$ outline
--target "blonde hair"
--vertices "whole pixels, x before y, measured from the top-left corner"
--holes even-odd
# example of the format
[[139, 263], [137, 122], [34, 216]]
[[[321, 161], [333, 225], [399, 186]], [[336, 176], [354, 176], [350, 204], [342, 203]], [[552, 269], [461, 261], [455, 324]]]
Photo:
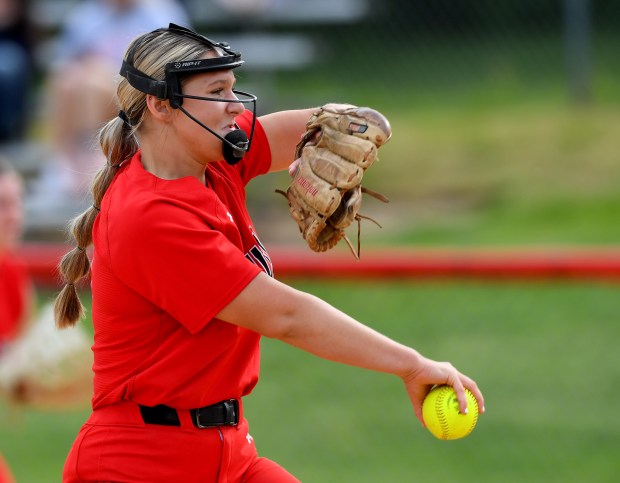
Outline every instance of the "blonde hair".
[[[69, 227], [69, 232], [76, 243], [76, 247], [64, 255], [59, 265], [59, 271], [65, 284], [55, 299], [54, 310], [57, 327], [62, 328], [73, 326], [84, 316], [85, 311], [76, 287], [79, 282], [90, 274], [90, 262], [87, 252], [88, 247], [92, 244], [92, 231], [95, 219], [100, 210], [103, 197], [123, 161], [131, 158], [139, 149], [137, 134], [147, 112], [146, 95], [130, 85], [126, 78], [121, 77], [117, 89], [117, 101], [126, 118], [116, 117], [109, 121], [99, 132], [99, 143], [108, 162], [95, 174], [91, 187], [93, 202], [92, 206], [71, 221]], [[125, 60], [132, 63], [134, 67], [156, 80], [163, 80], [165, 75], [165, 66], [168, 62], [194, 60], [201, 58], [211, 49], [197, 39], [164, 29], [159, 29], [136, 38], [129, 46], [125, 55]]]

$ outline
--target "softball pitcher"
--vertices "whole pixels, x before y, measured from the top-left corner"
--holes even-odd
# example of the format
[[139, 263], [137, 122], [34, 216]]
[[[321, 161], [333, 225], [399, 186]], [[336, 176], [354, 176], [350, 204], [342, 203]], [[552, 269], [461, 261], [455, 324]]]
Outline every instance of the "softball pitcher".
[[[315, 109], [285, 111], [256, 117], [256, 96], [236, 90], [234, 70], [244, 63], [239, 53], [190, 30], [172, 24], [136, 38], [127, 48], [117, 92], [120, 113], [100, 131], [100, 143], [107, 160], [93, 181], [93, 206], [73, 221], [72, 231], [77, 245], [60, 263], [65, 285], [56, 301], [56, 320], [59, 327], [73, 326], [84, 313], [75, 288], [82, 277], [92, 275], [94, 377], [93, 412], [78, 434], [65, 463], [63, 482], [230, 482], [275, 483], [299, 481], [278, 464], [259, 456], [244, 415], [243, 399], [257, 385], [259, 369], [259, 339], [264, 336], [277, 339], [326, 359], [391, 374], [402, 378], [417, 417], [421, 419], [421, 401], [435, 383], [455, 386], [463, 410], [466, 406], [464, 387], [472, 390], [482, 408], [484, 400], [475, 382], [447, 363], [439, 363], [368, 328], [318, 298], [285, 285], [274, 278], [271, 260], [255, 229], [246, 206], [245, 185], [256, 176], [287, 169], [293, 161], [295, 149]], [[87, 250], [92, 243], [94, 248], [91, 266]]]

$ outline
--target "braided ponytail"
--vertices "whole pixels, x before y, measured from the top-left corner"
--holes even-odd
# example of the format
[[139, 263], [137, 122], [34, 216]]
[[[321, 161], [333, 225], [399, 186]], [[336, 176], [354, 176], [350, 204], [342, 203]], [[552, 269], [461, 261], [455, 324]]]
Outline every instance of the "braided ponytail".
[[108, 122], [100, 132], [99, 137], [101, 147], [108, 161], [95, 175], [91, 188], [93, 199], [92, 206], [72, 220], [69, 231], [77, 246], [64, 255], [59, 264], [59, 271], [64, 281], [64, 286], [56, 298], [54, 306], [55, 319], [57, 327], [63, 328], [72, 326], [85, 315], [85, 311], [77, 290], [77, 285], [90, 274], [91, 265], [87, 252], [88, 247], [92, 244], [92, 231], [95, 219], [100, 211], [101, 202], [105, 193], [110, 185], [118, 168], [123, 160], [129, 158], [137, 149], [137, 144], [134, 138], [132, 130], [125, 127], [124, 121], [117, 117]]

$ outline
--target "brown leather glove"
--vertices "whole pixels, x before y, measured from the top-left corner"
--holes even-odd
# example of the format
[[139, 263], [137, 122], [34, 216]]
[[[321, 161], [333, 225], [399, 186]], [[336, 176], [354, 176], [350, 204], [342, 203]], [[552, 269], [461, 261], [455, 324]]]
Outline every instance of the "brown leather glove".
[[[370, 108], [341, 104], [327, 104], [312, 116], [307, 124], [307, 129], [296, 149], [295, 158], [299, 160], [290, 185], [286, 192], [280, 191], [288, 199], [291, 216], [297, 223], [304, 239], [312, 250], [322, 252], [332, 248], [342, 239], [346, 241], [354, 255], [359, 259], [359, 223], [361, 218], [368, 218], [359, 214], [363, 191], [387, 203], [387, 198], [361, 186], [364, 173], [377, 159], [377, 149], [387, 142], [392, 134], [389, 122], [381, 113]], [[346, 235], [345, 229], [358, 220], [358, 246], [356, 251]]]

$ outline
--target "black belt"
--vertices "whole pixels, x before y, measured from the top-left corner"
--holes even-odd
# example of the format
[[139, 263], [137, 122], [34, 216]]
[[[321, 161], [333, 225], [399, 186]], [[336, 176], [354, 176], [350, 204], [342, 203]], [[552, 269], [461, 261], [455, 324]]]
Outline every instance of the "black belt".
[[[207, 428], [221, 426], [237, 426], [239, 419], [239, 402], [235, 399], [230, 399], [208, 406], [189, 410], [192, 421], [197, 428]], [[143, 420], [146, 424], [152, 424], [170, 426], [180, 426], [181, 424], [177, 410], [168, 406], [163, 405], [159, 405], [152, 407], [139, 405], [140, 410]]]

